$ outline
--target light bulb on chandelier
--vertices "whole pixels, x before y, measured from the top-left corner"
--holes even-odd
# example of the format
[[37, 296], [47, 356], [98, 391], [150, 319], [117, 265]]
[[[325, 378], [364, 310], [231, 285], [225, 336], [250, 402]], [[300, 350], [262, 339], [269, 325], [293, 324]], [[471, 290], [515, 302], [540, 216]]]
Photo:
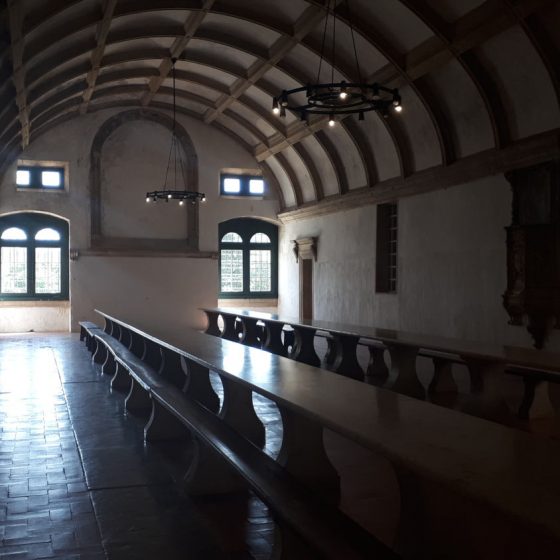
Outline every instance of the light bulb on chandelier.
[[[275, 115], [285, 117], [287, 109], [296, 113], [302, 121], [308, 122], [310, 116], [315, 115], [329, 116], [328, 125], [335, 126], [334, 116], [342, 118], [354, 114], [358, 115], [359, 120], [364, 120], [364, 114], [373, 110], [384, 117], [388, 117], [390, 107], [397, 113], [402, 113], [401, 97], [397, 88], [390, 88], [375, 82], [368, 83], [362, 78], [350, 10], [349, 1], [327, 0], [325, 23], [323, 31], [319, 64], [315, 83], [292, 89], [283, 90], [279, 95], [273, 98], [272, 110]], [[357, 80], [335, 82], [336, 53], [341, 51], [335, 46], [337, 22], [342, 21], [339, 4], [345, 4], [346, 23], [349, 28], [354, 55]], [[330, 81], [322, 79], [323, 62], [330, 64]], [[329, 21], [331, 22], [332, 36], [330, 43], [327, 39]], [[327, 52], [330, 52], [330, 60], [326, 60]], [[306, 96], [302, 101], [302, 94]]]

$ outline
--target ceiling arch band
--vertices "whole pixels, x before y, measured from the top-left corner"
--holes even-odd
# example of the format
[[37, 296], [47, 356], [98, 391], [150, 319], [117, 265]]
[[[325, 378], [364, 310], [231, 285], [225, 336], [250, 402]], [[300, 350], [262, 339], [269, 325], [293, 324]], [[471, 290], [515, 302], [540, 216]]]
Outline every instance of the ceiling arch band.
[[[491, 126], [495, 149], [502, 150], [514, 143], [512, 117], [504, 100], [505, 77], [492, 71], [479, 47], [517, 25], [524, 32], [542, 64], [556, 97], [555, 116], [560, 99], [559, 49], [549, 34], [546, 18], [558, 16], [547, 0], [487, 1], [454, 18], [424, 1], [396, 0], [405, 17], [402, 33], [381, 18], [371, 18], [361, 0], [352, 3], [354, 28], [363, 44], [379, 55], [380, 66], [367, 78], [406, 90], [405, 110], [400, 117], [363, 123], [346, 118], [335, 136], [329, 131], [325, 119], [316, 119], [308, 125], [292, 118], [282, 121], [272, 115], [266, 103], [285, 84], [304, 84], [312, 80], [315, 69], [308, 65], [320, 51], [319, 30], [325, 15], [323, 0], [298, 0], [280, 7], [270, 0], [259, 2], [224, 0], [107, 0], [102, 11], [89, 2], [62, 0], [35, 2], [31, 13], [23, 13], [24, 0], [13, 1], [0, 17], [12, 39], [6, 47], [0, 43], [0, 73], [9, 59], [12, 79], [0, 86], [0, 172], [16, 157], [20, 149], [64, 120], [107, 107], [151, 107], [169, 111], [167, 80], [171, 57], [179, 55], [182, 66], [178, 68], [180, 112], [223, 130], [255, 156], [278, 192], [282, 207], [298, 207], [365, 187], [374, 189], [388, 177], [403, 181], [427, 168], [451, 166], [461, 161], [457, 114], [448, 109], [446, 87], [435, 87], [430, 75], [454, 60], [474, 86]], [[324, 60], [346, 79], [354, 79], [356, 70], [339, 55], [335, 63], [328, 55]], [[391, 143], [398, 163], [380, 162], [380, 142]], [[337, 1], [336, 10], [342, 28], [348, 28], [346, 2]], [[336, 184], [323, 185], [321, 167], [328, 164]], [[359, 161], [364, 173], [347, 173], [348, 161]], [[429, 158], [421, 150], [430, 138], [435, 138]], [[405, 32], [420, 38], [415, 45], [403, 36]], [[365, 177], [365, 184], [356, 184], [356, 177]], [[315, 143], [310, 150], [306, 138], [313, 138]], [[560, 128], [556, 116], [550, 128]], [[233, 22], [231, 33], [223, 32]], [[481, 142], [480, 153], [488, 148]]]

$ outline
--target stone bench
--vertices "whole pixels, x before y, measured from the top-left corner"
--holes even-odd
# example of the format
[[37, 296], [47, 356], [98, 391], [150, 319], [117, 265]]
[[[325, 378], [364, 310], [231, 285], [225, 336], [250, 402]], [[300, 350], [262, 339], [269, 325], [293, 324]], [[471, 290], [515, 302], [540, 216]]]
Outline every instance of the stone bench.
[[[535, 350], [403, 332], [364, 326], [349, 325], [317, 320], [302, 320], [265, 313], [225, 308], [202, 308], [208, 319], [207, 333], [258, 347], [256, 337], [250, 344], [244, 336], [231, 335], [240, 321], [243, 333], [254, 331], [248, 325], [263, 323], [267, 333], [263, 349], [308, 364], [323, 367], [354, 379], [363, 380], [421, 400], [431, 400], [447, 406], [457, 406], [464, 412], [511, 425], [520, 426], [520, 421], [538, 418], [551, 420], [558, 416], [549, 394], [549, 383], [560, 383], [560, 355]], [[523, 392], [518, 395], [518, 402], [512, 410], [503, 395], [511, 373], [523, 377]], [[467, 366], [470, 382], [470, 391], [459, 398], [457, 387], [451, 371], [453, 363]], [[416, 368], [416, 357], [424, 357], [433, 360], [433, 376], [427, 391], [419, 380]], [[283, 344], [280, 335], [287, 325], [294, 329], [295, 341], [289, 353]], [[318, 357], [314, 348], [314, 342], [317, 336], [325, 338], [329, 347], [323, 361]], [[370, 356], [365, 374], [357, 359], [357, 346], [367, 346]], [[391, 372], [387, 367], [383, 357], [386, 349], [391, 356]], [[217, 326], [217, 319], [221, 316], [226, 327], [221, 334]]]
[[[255, 392], [277, 403], [283, 426], [282, 448], [272, 469], [280, 468], [305, 489], [335, 505], [341, 483], [324, 447], [322, 434], [326, 428], [389, 461], [399, 488], [400, 515], [395, 546], [405, 558], [450, 557], [462, 560], [476, 558], [483, 560], [506, 557], [512, 560], [549, 558], [560, 546], [560, 444], [382, 389], [262, 351], [194, 332], [160, 331], [122, 323], [116, 328], [117, 319], [104, 315], [111, 325], [107, 330], [120, 339], [144, 339], [142, 354], [148, 359], [147, 347], [159, 348], [160, 364], [152, 366], [165, 380], [174, 370], [165, 354], [178, 355], [185, 363], [186, 384], [175, 383], [151, 390], [152, 414], [146, 429], [147, 438], [185, 437], [187, 424], [194, 437], [195, 460], [185, 479], [190, 492], [209, 491], [225, 472], [230, 472], [219, 492], [238, 487], [240, 474], [227, 456], [230, 429], [261, 453], [265, 431], [253, 408], [252, 396]], [[222, 409], [206, 404], [206, 394], [198, 388], [208, 387], [209, 369], [219, 375], [225, 392]], [[239, 463], [253, 465], [253, 459], [234, 443]], [[222, 432], [213, 431], [214, 420], [225, 428]], [[180, 408], [183, 401], [200, 405]], [[213, 468], [221, 476], [210, 476]], [[372, 510], [374, 516], [384, 512]]]
[[[218, 416], [219, 400], [210, 385], [208, 368], [191, 358], [185, 359], [186, 373], [181, 369], [181, 356], [153, 340], [107, 317], [107, 328], [95, 333], [94, 362], [102, 365], [102, 373], [112, 375], [112, 388], [128, 389], [125, 405], [128, 412], [150, 416], [144, 430], [145, 441], [185, 440], [192, 445], [195, 459], [184, 480], [185, 489], [191, 494], [208, 494], [237, 492], [249, 487], [271, 508], [278, 523], [282, 537], [276, 546], [282, 549], [283, 558], [367, 559], [376, 558], [382, 560], [397, 559], [397, 555], [340, 511], [336, 506], [338, 491], [336, 476], [321, 477], [321, 463], [313, 464], [314, 474], [321, 483], [317, 488], [311, 489], [290, 472], [290, 464], [282, 465], [261, 451], [264, 444], [264, 428], [254, 413], [251, 402], [251, 390], [221, 375], [224, 388], [224, 404]], [[128, 387], [125, 381], [127, 375], [129, 379]], [[286, 447], [285, 455], [291, 455]]]
[[91, 350], [91, 346], [94, 332], [100, 329], [95, 323], [88, 321], [79, 321], [80, 331], [80, 341], [85, 341], [87, 347]]

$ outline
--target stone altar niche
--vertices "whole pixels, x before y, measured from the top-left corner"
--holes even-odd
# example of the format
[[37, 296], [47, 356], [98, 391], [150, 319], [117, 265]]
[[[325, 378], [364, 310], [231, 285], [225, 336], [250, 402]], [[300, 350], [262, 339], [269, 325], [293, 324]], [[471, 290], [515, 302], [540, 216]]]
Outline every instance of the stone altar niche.
[[537, 165], [509, 172], [505, 176], [511, 185], [513, 193], [512, 208], [512, 223], [507, 229], [507, 289], [503, 296], [503, 303], [510, 317], [510, 324], [515, 325], [527, 324], [527, 328], [533, 339], [535, 348], [542, 349], [551, 328], [560, 328], [560, 161], [551, 161]]

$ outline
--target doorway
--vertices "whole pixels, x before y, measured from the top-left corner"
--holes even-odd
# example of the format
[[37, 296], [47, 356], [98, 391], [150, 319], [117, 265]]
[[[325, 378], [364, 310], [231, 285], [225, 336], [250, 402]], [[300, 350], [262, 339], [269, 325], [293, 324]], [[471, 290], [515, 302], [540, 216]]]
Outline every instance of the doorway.
[[299, 288], [300, 300], [299, 302], [300, 320], [313, 320], [313, 260], [310, 258], [300, 258], [299, 274], [300, 284]]

